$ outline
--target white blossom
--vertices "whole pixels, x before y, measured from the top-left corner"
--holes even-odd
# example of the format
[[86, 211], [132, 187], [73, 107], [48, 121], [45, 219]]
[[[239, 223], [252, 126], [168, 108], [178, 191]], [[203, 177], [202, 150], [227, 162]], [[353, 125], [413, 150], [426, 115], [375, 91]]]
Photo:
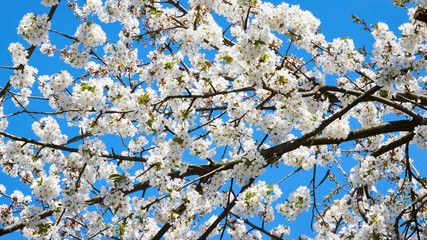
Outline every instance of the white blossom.
[[47, 14], [39, 15], [32, 13], [27, 13], [20, 22], [18, 28], [18, 32], [29, 44], [34, 45], [39, 45], [48, 39], [48, 32], [50, 29], [51, 23], [47, 21], [48, 19]]
[[62, 135], [60, 129], [59, 125], [55, 119], [51, 117], [45, 117], [39, 120], [41, 121], [39, 121], [32, 124], [32, 128], [35, 134], [40, 137], [43, 142], [60, 144], [65, 142], [67, 140], [67, 136], [66, 135]]
[[78, 27], [74, 36], [87, 48], [95, 47], [99, 45], [104, 43], [106, 40], [106, 35], [104, 31], [102, 30], [101, 26], [95, 23], [91, 22], [86, 22], [84, 23], [83, 23]]
[[36, 179], [35, 179], [31, 186], [31, 187], [33, 194], [41, 200], [50, 200], [57, 197], [60, 194], [61, 190], [59, 183], [60, 182], [58, 177], [56, 176], [42, 176]]
[[31, 87], [35, 81], [35, 76], [38, 72], [39, 71], [35, 68], [31, 66], [27, 65], [26, 64], [23, 70], [18, 69], [14, 71], [14, 75], [12, 75], [10, 79], [11, 83], [14, 88], [20, 88]]
[[51, 6], [55, 5], [59, 3], [59, 0], [42, 0], [42, 2], [41, 2], [43, 5], [48, 7]]
[[15, 43], [11, 43], [8, 48], [8, 49], [11, 53], [14, 66], [24, 65], [26, 64], [28, 60], [27, 58], [28, 54], [24, 47], [23, 47], [21, 43], [17, 42]]
[[350, 131], [350, 127], [348, 119], [339, 119], [335, 120], [324, 129], [323, 132], [324, 136], [325, 136], [338, 139], [343, 139], [347, 137]]
[[[396, 233], [425, 238], [427, 214], [422, 204], [426, 191], [417, 151], [427, 147], [426, 113], [427, 28], [423, 22], [414, 18], [415, 5], [406, 1], [393, 2], [407, 12], [407, 17], [397, 28], [382, 22], [367, 22], [356, 16], [351, 17], [366, 30], [371, 41], [362, 47], [359, 39], [342, 36], [337, 32], [328, 40], [321, 30], [327, 28], [309, 11], [310, 7], [257, 0], [191, 0], [187, 1], [103, 0], [68, 1], [40, 0], [49, 14], [27, 13], [20, 22], [16, 31], [28, 44], [13, 41], [8, 47], [12, 62], [1, 67], [10, 76], [0, 89], [0, 168], [6, 177], [16, 178], [20, 182], [18, 186], [5, 181], [0, 184], [0, 232], [20, 225], [21, 235], [30, 239], [94, 238], [137, 239], [185, 239], [212, 238], [252, 240], [266, 238], [339, 239], [397, 239]], [[298, 219], [308, 226], [311, 218], [313, 234], [297, 236]], [[278, 213], [282, 214], [284, 221], [277, 221]], [[287, 191], [287, 198], [281, 198], [282, 191]], [[417, 3], [420, 7], [427, 4], [424, 0]], [[365, 92], [377, 90], [367, 97]]]
[[312, 203], [310, 196], [310, 193], [308, 188], [304, 186], [300, 186], [296, 191], [292, 192], [286, 200], [286, 202], [277, 205], [276, 208], [282, 215], [290, 221], [292, 221], [304, 211], [308, 210]]
[[414, 130], [415, 135], [414, 136], [413, 143], [417, 144], [417, 146], [424, 149], [427, 148], [427, 127], [425, 126], [416, 126]]

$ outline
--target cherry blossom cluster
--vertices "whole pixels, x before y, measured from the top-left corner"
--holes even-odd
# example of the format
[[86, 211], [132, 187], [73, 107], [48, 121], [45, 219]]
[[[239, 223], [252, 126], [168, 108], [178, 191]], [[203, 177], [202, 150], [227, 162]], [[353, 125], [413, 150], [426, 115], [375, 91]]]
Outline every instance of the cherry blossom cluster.
[[20, 22], [18, 28], [18, 32], [29, 44], [34, 45], [39, 45], [48, 39], [48, 31], [50, 30], [51, 22], [47, 21], [48, 17], [47, 14], [39, 15], [33, 13], [29, 13], [23, 17], [23, 18]]
[[67, 139], [67, 135], [62, 135], [60, 129], [59, 125], [55, 119], [49, 116], [50, 117], [45, 117], [39, 120], [41, 121], [37, 122], [33, 122], [32, 128], [34, 132], [43, 142], [59, 144], [65, 143]]
[[[354, 15], [355, 22], [361, 24], [373, 38], [372, 51], [357, 47], [350, 37], [328, 40], [321, 32], [320, 21], [310, 12], [284, 2], [277, 5], [259, 0], [190, 0], [186, 3], [178, 1], [118, 0], [42, 0], [41, 4], [51, 9], [48, 14], [27, 13], [20, 21], [17, 32], [25, 41], [10, 43], [11, 67], [3, 67], [11, 77], [0, 90], [0, 168], [10, 177], [19, 179], [31, 193], [27, 196], [21, 191], [0, 186], [0, 229], [17, 229], [27, 238], [42, 239], [81, 238], [96, 239], [204, 239], [210, 237], [241, 239], [284, 238], [292, 233], [297, 219], [312, 214], [312, 233], [294, 237], [324, 239], [407, 239], [414, 235], [425, 239], [427, 216], [426, 208], [427, 190], [423, 175], [416, 168], [418, 162], [410, 157], [413, 147], [426, 148], [427, 130], [426, 110], [427, 26], [413, 18], [416, 8], [405, 6], [409, 21], [400, 25], [398, 35], [385, 23], [368, 24]], [[45, 57], [58, 58], [65, 68], [43, 70], [30, 60], [36, 47]], [[53, 28], [56, 17], [75, 22], [76, 29], [63, 32]], [[16, 135], [17, 118], [29, 119], [33, 122], [23, 124], [20, 136]], [[292, 191], [287, 198], [281, 194], [284, 190]], [[66, 4], [71, 18], [63, 13]]]
[[106, 40], [106, 35], [104, 31], [102, 30], [101, 26], [95, 23], [89, 22], [85, 22], [80, 25], [77, 29], [75, 35], [74, 35], [80, 43], [84, 45], [85, 48], [92, 48], [104, 43]]
[[286, 218], [290, 221], [292, 221], [296, 219], [302, 212], [308, 210], [308, 209], [312, 203], [309, 190], [307, 187], [302, 186], [290, 194], [285, 203], [279, 204], [276, 207], [279, 213], [280, 213]]
[[28, 54], [22, 44], [18, 42], [14, 43], [12, 43], [10, 44], [8, 49], [11, 53], [14, 66], [24, 65], [26, 64], [28, 60], [27, 58]]
[[280, 189], [277, 185], [268, 186], [265, 182], [261, 181], [250, 188], [241, 193], [237, 198], [237, 202], [233, 212], [240, 215], [245, 218], [249, 218], [260, 211], [264, 212], [267, 223], [274, 219], [274, 213], [273, 209], [270, 205], [280, 197], [282, 193]]

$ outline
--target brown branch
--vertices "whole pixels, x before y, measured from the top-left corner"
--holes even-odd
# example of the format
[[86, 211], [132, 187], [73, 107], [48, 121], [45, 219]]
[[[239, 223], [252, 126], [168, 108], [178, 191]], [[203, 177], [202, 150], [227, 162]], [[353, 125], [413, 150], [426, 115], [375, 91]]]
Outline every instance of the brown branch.
[[[382, 124], [365, 129], [364, 128], [353, 130], [346, 139], [333, 139], [320, 136], [307, 139], [302, 145], [308, 146], [308, 145], [337, 144], [344, 142], [367, 137], [379, 134], [400, 131], [412, 131], [414, 127], [418, 125], [418, 122], [414, 120], [402, 120]], [[199, 165], [191, 164], [186, 172], [182, 174], [177, 171], [168, 175], [172, 178], [176, 178], [178, 177], [182, 178], [194, 175], [202, 176], [213, 171], [217, 172], [218, 169], [225, 170], [231, 169], [241, 161], [231, 161], [233, 162], [222, 163], [218, 163], [207, 165]], [[405, 143], [411, 139], [414, 133], [410, 133], [400, 139], [380, 148], [380, 149], [370, 154], [374, 156], [378, 156]], [[41, 143], [37, 141], [19, 137], [0, 132], [0, 134], [18, 141], [24, 141], [48, 147], [57, 148], [59, 145]], [[135, 184], [132, 190], [122, 192], [126, 195], [139, 191], [148, 189], [151, 185], [147, 182]], [[10, 229], [16, 230], [21, 229], [26, 225], [23, 223], [19, 223], [0, 229], [0, 235], [10, 233]], [[95, 196], [85, 202], [89, 205], [97, 204], [102, 202], [103, 198], [99, 196]], [[108, 157], [115, 158], [119, 158], [123, 160], [134, 160], [135, 157], [128, 157], [116, 155], [108, 155]], [[66, 148], [66, 151], [72, 152], [77, 151], [77, 149]], [[53, 214], [53, 210], [50, 210], [51, 214]]]
[[360, 102], [364, 100], [373, 94], [381, 88], [380, 86], [375, 86], [358, 97], [351, 103], [327, 119], [322, 122], [316, 129], [311, 132], [306, 134], [299, 138], [294, 140], [288, 141], [265, 150], [261, 151], [261, 153], [264, 157], [268, 159], [275, 158], [282, 156], [286, 152], [294, 150], [303, 144], [309, 139], [313, 137], [322, 131], [331, 123], [335, 120], [342, 117], [346, 113], [350, 110]]
[[[5, 227], [0, 229], [0, 236], [2, 236], [6, 234], [11, 233], [17, 230], [19, 230], [25, 227], [26, 225], [26, 223], [22, 221]], [[38, 216], [42, 219], [50, 216], [56, 211], [51, 209], [45, 211], [41, 214]]]
[[396, 218], [394, 225], [395, 231], [397, 238], [398, 240], [399, 238], [399, 222], [403, 215], [403, 214], [409, 210], [418, 203], [422, 201], [427, 197], [427, 193], [424, 193], [423, 195], [418, 198], [406, 207], [400, 213]]
[[364, 206], [363, 196], [364, 194], [364, 188], [363, 186], [359, 186], [356, 191], [357, 207], [358, 211], [364, 220], [365, 222], [369, 224], [369, 219], [368, 219], [366, 214], [366, 210]]
[[[415, 113], [401, 105], [394, 102], [393, 101], [379, 96], [372, 95], [368, 97], [367, 96], [366, 101], [377, 101], [396, 109], [414, 118], [420, 118], [421, 116]], [[359, 91], [341, 88], [333, 86], [324, 86], [319, 88], [320, 93], [321, 92], [329, 92], [327, 91], [339, 92], [355, 96], [360, 96], [364, 93], [360, 91]], [[407, 94], [409, 95], [407, 96], [423, 98], [421, 97], [423, 96], [417, 95]], [[397, 97], [398, 100], [402, 101], [405, 99], [402, 97]]]
[[[58, 145], [50, 143], [46, 143], [27, 138], [17, 136], [4, 132], [0, 131], [0, 135], [1, 135], [16, 141], [21, 141], [27, 143], [33, 144], [44, 147], [71, 152], [79, 152], [79, 149], [66, 147], [62, 145]], [[147, 160], [146, 159], [139, 157], [124, 156], [120, 155], [112, 154], [102, 154], [101, 157], [103, 157], [113, 159], [130, 161], [139, 162], [144, 162]]]
[[71, 148], [54, 144], [49, 143], [45, 143], [31, 139], [26, 138], [13, 135], [9, 134], [10, 133], [2, 132], [0, 130], [0, 135], [11, 139], [17, 141], [23, 141], [21, 142], [29, 143], [41, 146], [65, 151], [70, 152], [77, 152], [80, 150], [73, 148]]
[[[52, 7], [49, 12], [48, 15], [48, 17], [47, 22], [51, 21], [56, 10], [61, 0], [59, 0], [57, 4], [53, 6]], [[29, 59], [34, 51], [36, 47], [37, 46], [33, 45], [28, 49], [28, 54], [27, 59]], [[23, 69], [23, 66], [22, 67]]]
[[169, 3], [175, 7], [183, 13], [184, 15], [187, 14], [187, 10], [179, 4], [179, 0], [178, 2], [176, 2], [172, 0], [167, 0], [167, 3]]
[[268, 236], [272, 239], [278, 240], [282, 240], [283, 238], [277, 236], [272, 234], [264, 229], [264, 228], [259, 227], [256, 225], [252, 223], [246, 219], [245, 219], [235, 214], [231, 213], [229, 213], [235, 217], [240, 219], [244, 221], [244, 223], [245, 223], [250, 226], [254, 229], [255, 229], [267, 235]]
[[414, 136], [414, 133], [412, 132], [403, 137], [384, 146], [383, 146], [379, 149], [371, 153], [370, 155], [377, 157], [385, 153], [402, 145], [411, 141]]
[[157, 240], [161, 239], [161, 238], [172, 226], [171, 224], [167, 223], [157, 232], [158, 233], [154, 236], [153, 236], [152, 240]]
[[230, 90], [228, 91], [223, 91], [211, 93], [209, 93], [198, 95], [178, 95], [166, 96], [162, 102], [166, 101], [170, 99], [174, 99], [179, 98], [179, 99], [188, 98], [207, 98], [219, 95], [223, 95], [225, 94], [239, 92], [252, 91], [256, 90], [252, 87], [245, 87], [243, 88]]
[[[419, 125], [417, 121], [413, 120], [400, 120], [402, 121], [397, 121], [385, 123], [367, 128], [363, 128], [350, 131], [348, 137], [344, 139], [334, 139], [322, 136], [313, 137], [308, 139], [301, 144], [306, 146], [313, 145], [338, 144], [348, 141], [391, 132], [404, 131], [412, 131], [415, 126]], [[196, 175], [202, 176], [218, 169], [227, 170], [232, 168], [241, 161], [233, 161], [231, 162], [223, 163], [219, 162], [214, 164], [202, 165], [190, 164], [187, 171], [181, 174], [179, 171], [169, 174], [171, 178], [182, 177], [180, 178]], [[71, 152], [78, 152], [78, 149], [65, 147], [53, 144], [43, 143], [30, 139], [15, 136], [4, 132], [0, 132], [0, 135], [2, 135], [17, 141], [23, 141], [27, 143], [31, 143], [42, 146], [66, 151]], [[409, 137], [413, 135], [408, 133], [408, 135], [383, 147], [372, 153], [374, 156], [378, 156], [385, 152], [390, 150], [408, 141]], [[110, 154], [108, 155], [101, 155], [104, 157], [122, 160], [133, 161], [143, 161], [146, 160], [138, 157], [130, 157]], [[149, 183], [140, 183], [135, 185], [132, 190], [124, 192], [124, 194], [129, 194], [138, 191], [147, 189], [149, 187]], [[99, 203], [103, 200], [99, 197], [94, 197], [87, 201], [88, 204], [94, 204]], [[265, 153], [264, 157], [269, 157]]]
[[[228, 214], [235, 205], [236, 204], [237, 196], [226, 206], [226, 207], [224, 210], [217, 218], [209, 227], [203, 234], [202, 236], [197, 239], [201, 240], [205, 240], [210, 234], [218, 225]], [[240, 194], [250, 187], [255, 180], [253, 177], [252, 179], [250, 179], [248, 183], [243, 187], [239, 193]]]
[[419, 21], [423, 21], [421, 22], [427, 23], [427, 9], [420, 7], [418, 7], [414, 15], [414, 19], [418, 20]]
[[377, 135], [387, 133], [393, 132], [408, 131], [413, 131], [416, 126], [420, 125], [420, 122], [415, 120], [400, 120], [398, 121], [393, 121], [380, 124], [365, 128], [361, 128], [350, 131], [347, 137], [342, 139], [338, 139], [325, 136], [316, 136], [306, 140], [302, 145], [307, 146], [319, 145], [334, 144], [339, 144], [345, 142]]

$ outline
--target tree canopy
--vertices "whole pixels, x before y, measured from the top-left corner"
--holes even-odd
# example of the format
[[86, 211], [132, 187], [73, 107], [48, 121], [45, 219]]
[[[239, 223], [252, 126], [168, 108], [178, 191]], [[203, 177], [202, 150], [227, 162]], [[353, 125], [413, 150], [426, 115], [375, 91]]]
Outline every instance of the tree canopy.
[[[373, 50], [357, 45], [348, 37], [327, 41], [320, 28], [320, 20], [297, 5], [249, 0], [191, 0], [187, 2], [171, 0], [158, 1], [150, 0], [42, 0], [46, 13], [31, 12], [22, 17], [16, 30], [23, 41], [9, 43], [10, 62], [1, 63], [0, 70], [10, 72], [10, 78], [2, 80], [0, 94], [0, 165], [4, 174], [20, 180], [23, 186], [12, 189], [0, 184], [0, 236], [17, 232], [28, 238], [41, 239], [239, 239], [286, 239], [292, 230], [294, 219], [303, 218], [311, 230], [299, 238], [335, 239], [427, 239], [427, 180], [416, 168], [417, 163], [426, 159], [410, 157], [410, 150], [427, 148], [427, 76], [427, 27], [423, 19], [425, 1], [392, 1], [395, 5], [408, 11], [408, 19], [395, 34], [385, 22], [369, 23], [353, 14], [352, 20], [372, 36]], [[58, 5], [68, 6], [72, 19], [57, 13]], [[39, 71], [52, 59], [57, 63], [46, 73]], [[41, 54], [46, 61], [30, 61], [37, 54]], [[60, 27], [53, 23], [60, 20], [67, 24]]]

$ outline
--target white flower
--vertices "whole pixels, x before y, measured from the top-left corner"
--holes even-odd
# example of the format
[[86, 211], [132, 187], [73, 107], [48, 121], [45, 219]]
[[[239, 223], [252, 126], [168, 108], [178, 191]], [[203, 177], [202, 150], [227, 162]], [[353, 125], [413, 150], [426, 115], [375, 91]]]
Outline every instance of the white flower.
[[312, 203], [310, 196], [310, 192], [308, 188], [304, 186], [301, 186], [295, 191], [291, 193], [285, 203], [279, 204], [275, 207], [286, 219], [287, 217], [289, 221], [292, 221], [304, 211], [308, 210], [308, 209]]
[[43, 5], [48, 7], [51, 6], [55, 5], [59, 3], [59, 0], [42, 0], [42, 2], [41, 2]]
[[86, 6], [88, 6], [92, 11], [96, 11], [98, 9], [102, 6], [102, 0], [87, 0], [86, 2]]
[[88, 222], [88, 234], [90, 235], [94, 234], [98, 232], [103, 228], [105, 227], [105, 224], [101, 215], [96, 212], [92, 211], [93, 212], [86, 212], [84, 216], [85, 216]]
[[367, 156], [367, 157], [361, 160], [359, 165], [351, 169], [352, 173], [350, 177], [354, 183], [359, 183], [362, 185], [367, 185], [369, 186], [374, 185], [377, 183], [381, 176], [381, 172], [382, 172], [384, 168], [384, 164], [382, 160], [380, 158], [376, 158], [372, 156]]
[[414, 143], [420, 148], [425, 149], [427, 148], [427, 126], [425, 125], [421, 126], [419, 126], [415, 127], [414, 132], [414, 137], [412, 141]]
[[59, 125], [56, 121], [56, 120], [49, 116], [47, 117], [41, 118], [39, 122], [35, 122], [32, 124], [32, 128], [35, 134], [40, 137], [43, 142], [60, 144], [65, 143], [67, 139], [67, 135], [62, 135], [60, 130]]
[[24, 65], [27, 64], [28, 58], [27, 60], [28, 53], [22, 45], [21, 43], [17, 42], [15, 43], [11, 43], [8, 48], [8, 49], [11, 53], [14, 66]]
[[128, 146], [131, 151], [137, 153], [135, 152], [140, 152], [145, 145], [149, 143], [147, 139], [143, 136], [140, 136], [134, 140], [132, 140], [130, 141]]
[[290, 228], [282, 225], [281, 224], [279, 225], [270, 231], [271, 234], [277, 236], [281, 238], [286, 235], [289, 235], [290, 233]]
[[136, 7], [142, 7], [146, 4], [149, 3], [147, 0], [132, 0], [132, 4]]
[[26, 64], [23, 70], [19, 69], [14, 70], [14, 75], [12, 75], [10, 79], [12, 86], [16, 89], [20, 88], [31, 87], [35, 81], [35, 76], [38, 72], [39, 71], [35, 68], [31, 66], [27, 65]]
[[102, 44], [106, 42], [107, 38], [105, 33], [102, 29], [101, 26], [92, 22], [84, 22], [78, 27], [74, 36], [87, 48], [95, 47]]
[[354, 50], [354, 44], [352, 39], [343, 38], [345, 39], [334, 39], [333, 42], [328, 45], [328, 50], [323, 51], [323, 55], [318, 58], [318, 61], [322, 63], [322, 67], [325, 73], [328, 74], [344, 75], [346, 72], [351, 71], [359, 70], [361, 68], [364, 57], [358, 51]]
[[[271, 187], [264, 182], [265, 181], [261, 181], [246, 190], [237, 197], [237, 201], [235, 206], [232, 211], [233, 213], [241, 215], [246, 218], [251, 217], [257, 212], [260, 211], [266, 214], [264, 211], [265, 206], [270, 204], [278, 198], [279, 198], [282, 193], [280, 189], [277, 186]], [[275, 216], [267, 216], [273, 218]]]
[[11, 198], [16, 202], [22, 202], [24, 198], [24, 196], [22, 192], [18, 190], [16, 190], [11, 194]]
[[48, 17], [46, 13], [40, 16], [36, 15], [33, 13], [27, 13], [20, 22], [18, 28], [18, 32], [29, 44], [34, 45], [40, 45], [44, 41], [48, 40], [48, 32], [50, 29], [51, 23], [47, 21]]
[[29, 88], [25, 87], [23, 88], [21, 88], [19, 94], [13, 100], [15, 106], [20, 107], [24, 106], [24, 107], [28, 105], [29, 103], [29, 98], [32, 92]]
[[103, 88], [105, 83], [110, 79], [106, 78], [104, 79], [91, 79], [88, 81], [84, 81], [80, 84], [75, 84], [73, 88], [73, 100], [80, 108], [85, 109], [92, 108], [97, 106], [101, 106], [105, 102], [106, 98], [103, 94]]
[[73, 67], [78, 68], [83, 68], [87, 63], [89, 59], [89, 53], [86, 51], [79, 51], [78, 47], [79, 45], [80, 44], [72, 43], [68, 52], [62, 54], [61, 56], [64, 60], [64, 62], [69, 64]]
[[40, 51], [44, 54], [50, 57], [52, 57], [54, 54], [54, 50], [56, 50], [56, 47], [53, 45], [48, 41], [47, 41], [43, 43], [40, 48]]
[[323, 132], [324, 136], [336, 139], [343, 139], [347, 137], [350, 131], [350, 129], [349, 122], [347, 118], [343, 118], [345, 119], [337, 119], [335, 120], [324, 129]]
[[314, 152], [312, 148], [304, 147], [306, 146], [302, 146], [297, 149], [286, 154], [281, 158], [283, 158], [283, 162], [287, 165], [304, 168], [302, 169], [307, 170], [311, 169], [316, 161], [316, 159], [313, 153]]
[[[219, 216], [213, 215], [210, 218], [204, 222], [199, 228], [197, 232], [198, 235], [202, 235], [212, 224], [217, 218]], [[219, 234], [220, 230], [219, 224], [211, 233], [208, 237], [209, 238], [214, 236], [218, 234]]]
[[[3, 106], [0, 106], [0, 131], [4, 131], [7, 127], [8, 125], [8, 121], [6, 117], [4, 117], [3, 108]], [[1, 191], [1, 184], [0, 186], [0, 193]]]
[[33, 194], [41, 200], [47, 201], [57, 197], [59, 194], [61, 190], [59, 183], [59, 178], [56, 176], [42, 176], [38, 178], [32, 183], [31, 188], [33, 190]]
[[59, 73], [53, 76], [51, 81], [51, 85], [50, 85], [52, 89], [55, 93], [58, 93], [62, 91], [73, 82], [73, 78], [70, 73], [67, 72], [69, 71], [64, 70]]

